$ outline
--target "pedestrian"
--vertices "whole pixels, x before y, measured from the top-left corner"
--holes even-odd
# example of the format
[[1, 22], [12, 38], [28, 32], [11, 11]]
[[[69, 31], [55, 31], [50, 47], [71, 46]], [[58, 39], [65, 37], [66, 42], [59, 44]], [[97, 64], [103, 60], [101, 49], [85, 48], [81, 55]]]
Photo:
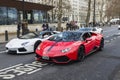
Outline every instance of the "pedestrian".
[[21, 23], [19, 22], [17, 26], [17, 37], [20, 37], [20, 33], [21, 27]]
[[20, 30], [21, 28], [21, 23], [19, 21], [17, 28], [17, 30]]
[[46, 29], [46, 27], [44, 23], [42, 26], [42, 31], [45, 31]]
[[49, 26], [47, 22], [46, 24], [45, 27], [46, 25], [46, 30], [49, 30]]
[[70, 26], [70, 24], [68, 22], [66, 25], [66, 30], [68, 30]]
[[23, 22], [22, 25], [22, 35], [24, 35], [28, 33], [29, 33], [28, 24], [27, 22]]
[[56, 26], [53, 26], [52, 31], [56, 31]]

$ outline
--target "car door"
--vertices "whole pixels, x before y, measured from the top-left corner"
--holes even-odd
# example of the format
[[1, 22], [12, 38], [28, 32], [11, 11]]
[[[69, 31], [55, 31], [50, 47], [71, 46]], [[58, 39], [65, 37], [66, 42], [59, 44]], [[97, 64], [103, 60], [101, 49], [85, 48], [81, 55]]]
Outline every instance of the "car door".
[[88, 32], [87, 32], [85, 33], [84, 33], [82, 37], [84, 42], [85, 47], [85, 51], [86, 55], [90, 53], [94, 48], [95, 44], [95, 37], [94, 36], [90, 36], [92, 35]]

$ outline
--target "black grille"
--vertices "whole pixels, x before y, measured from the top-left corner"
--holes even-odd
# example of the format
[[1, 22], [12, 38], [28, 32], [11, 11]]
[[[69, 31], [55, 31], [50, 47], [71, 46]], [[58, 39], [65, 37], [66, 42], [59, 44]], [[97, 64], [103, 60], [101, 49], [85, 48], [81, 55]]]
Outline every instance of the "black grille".
[[24, 48], [19, 48], [19, 50], [18, 48], [19, 52], [23, 52], [28, 51]]
[[66, 62], [70, 59], [69, 58], [65, 56], [62, 56], [54, 58], [56, 61], [61, 62]]
[[53, 60], [53, 59], [57, 61], [58, 62], [65, 62], [69, 61], [69, 58], [66, 56], [55, 57], [53, 58], [54, 57], [49, 57], [49, 60], [43, 59], [42, 60], [42, 56], [41, 56], [37, 54], [36, 53], [36, 57], [43, 61], [48, 61], [52, 62]]

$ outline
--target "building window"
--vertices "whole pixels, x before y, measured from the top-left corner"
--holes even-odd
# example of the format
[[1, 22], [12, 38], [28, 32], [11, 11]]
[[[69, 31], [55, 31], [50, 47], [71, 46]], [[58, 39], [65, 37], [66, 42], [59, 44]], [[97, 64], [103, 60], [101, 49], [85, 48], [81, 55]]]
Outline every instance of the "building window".
[[17, 10], [14, 8], [9, 8], [7, 9], [8, 11], [8, 24], [16, 24], [17, 22]]
[[35, 10], [33, 11], [34, 23], [41, 23], [46, 21], [46, 12], [37, 10]]
[[0, 25], [8, 25], [17, 23], [17, 10], [14, 8], [0, 7]]
[[0, 7], [0, 25], [5, 25], [7, 21], [7, 9], [4, 7]]

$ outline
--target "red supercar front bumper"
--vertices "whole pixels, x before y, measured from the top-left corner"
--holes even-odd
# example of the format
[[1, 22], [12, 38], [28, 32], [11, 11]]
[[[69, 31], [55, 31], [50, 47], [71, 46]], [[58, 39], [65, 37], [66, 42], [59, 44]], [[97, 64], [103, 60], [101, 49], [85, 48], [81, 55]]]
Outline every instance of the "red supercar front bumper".
[[41, 55], [40, 57], [40, 55], [36, 54], [36, 60], [38, 61], [49, 62], [62, 63], [68, 63], [73, 60], [70, 59], [66, 56], [53, 57], [49, 57], [49, 59], [43, 59]]

